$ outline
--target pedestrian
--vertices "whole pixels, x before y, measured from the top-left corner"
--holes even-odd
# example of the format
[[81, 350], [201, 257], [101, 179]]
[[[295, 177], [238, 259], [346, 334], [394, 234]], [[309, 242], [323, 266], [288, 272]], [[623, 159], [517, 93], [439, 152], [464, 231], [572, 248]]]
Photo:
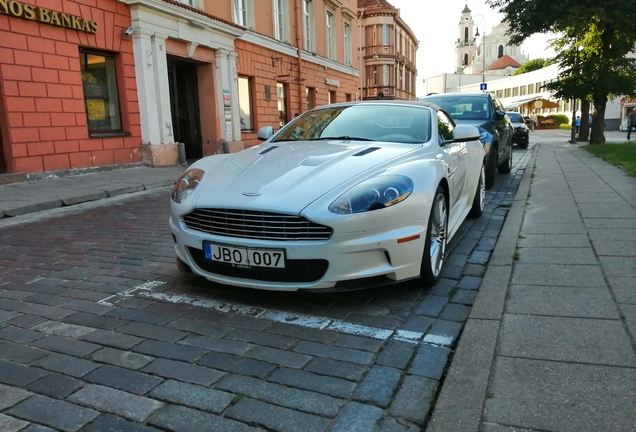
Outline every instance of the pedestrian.
[[580, 116], [576, 116], [575, 123], [576, 134], [579, 134], [580, 130], [581, 123], [581, 119]]
[[632, 109], [631, 113], [628, 116], [627, 121], [628, 119], [627, 134], [627, 140], [630, 140], [630, 137], [632, 128], [636, 130], [636, 109]]
[[533, 110], [529, 116], [530, 120], [530, 130], [534, 132], [537, 125], [538, 118], [534, 111]]

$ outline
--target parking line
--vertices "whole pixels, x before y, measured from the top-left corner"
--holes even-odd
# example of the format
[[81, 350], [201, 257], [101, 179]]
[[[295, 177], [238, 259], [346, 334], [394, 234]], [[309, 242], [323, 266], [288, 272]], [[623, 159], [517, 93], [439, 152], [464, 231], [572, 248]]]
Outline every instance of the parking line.
[[155, 281], [150, 281], [101, 300], [97, 302], [104, 305], [113, 306], [124, 299], [136, 296], [177, 304], [182, 304], [214, 310], [220, 312], [247, 316], [314, 329], [331, 331], [345, 334], [371, 338], [385, 341], [391, 339], [416, 344], [423, 342], [431, 345], [449, 346], [453, 343], [454, 337], [430, 333], [425, 336], [422, 332], [388, 329], [358, 324], [330, 318], [278, 311], [257, 307], [224, 302], [211, 299], [195, 297], [183, 294], [173, 294], [157, 292], [153, 292], [153, 288], [165, 284], [165, 282]]

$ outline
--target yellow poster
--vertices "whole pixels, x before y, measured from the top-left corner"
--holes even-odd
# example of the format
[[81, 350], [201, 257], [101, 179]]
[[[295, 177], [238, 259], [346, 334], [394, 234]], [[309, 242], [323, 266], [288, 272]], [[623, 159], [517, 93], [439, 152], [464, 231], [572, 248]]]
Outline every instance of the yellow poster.
[[88, 120], [105, 120], [106, 118], [105, 108], [105, 104], [103, 99], [87, 99], [86, 101]]

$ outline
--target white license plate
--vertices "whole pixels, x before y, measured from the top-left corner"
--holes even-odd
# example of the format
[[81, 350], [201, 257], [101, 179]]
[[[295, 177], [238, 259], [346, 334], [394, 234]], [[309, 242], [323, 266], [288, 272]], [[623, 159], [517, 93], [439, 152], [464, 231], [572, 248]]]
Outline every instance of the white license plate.
[[238, 266], [255, 267], [276, 268], [285, 269], [285, 256], [283, 250], [275, 249], [246, 248], [210, 243], [204, 243], [204, 251], [206, 259], [231, 264]]

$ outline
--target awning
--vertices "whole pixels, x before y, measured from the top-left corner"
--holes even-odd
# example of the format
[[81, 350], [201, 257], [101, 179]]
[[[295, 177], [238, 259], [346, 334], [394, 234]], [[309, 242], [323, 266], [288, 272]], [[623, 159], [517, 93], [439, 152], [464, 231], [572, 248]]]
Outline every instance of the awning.
[[544, 97], [540, 95], [535, 95], [533, 96], [528, 96], [505, 98], [500, 99], [506, 110], [514, 109], [520, 107], [524, 107], [530, 110], [535, 109], [554, 108], [558, 108], [559, 104]]

